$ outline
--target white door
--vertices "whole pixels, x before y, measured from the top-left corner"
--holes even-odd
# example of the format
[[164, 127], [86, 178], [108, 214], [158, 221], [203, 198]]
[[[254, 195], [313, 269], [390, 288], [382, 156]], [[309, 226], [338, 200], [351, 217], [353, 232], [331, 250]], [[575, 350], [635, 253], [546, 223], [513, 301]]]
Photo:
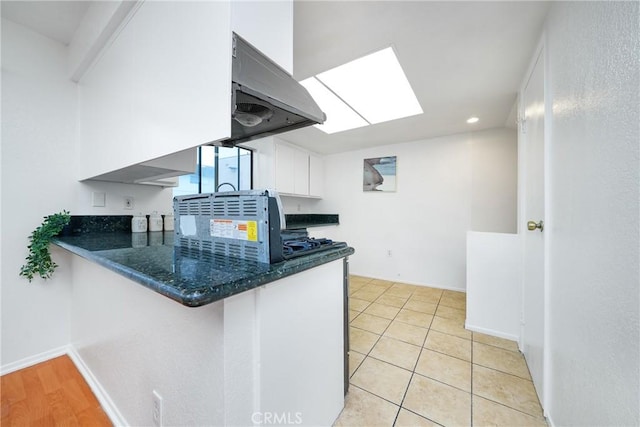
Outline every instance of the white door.
[[[545, 212], [544, 195], [544, 56], [541, 51], [522, 95], [523, 121], [521, 129], [522, 145], [524, 156], [524, 195], [523, 212], [521, 228], [524, 240], [523, 279], [523, 327], [522, 331], [523, 349], [541, 404], [543, 401], [543, 376], [545, 309], [544, 273], [545, 269], [543, 220]], [[535, 226], [541, 227], [530, 230]]]

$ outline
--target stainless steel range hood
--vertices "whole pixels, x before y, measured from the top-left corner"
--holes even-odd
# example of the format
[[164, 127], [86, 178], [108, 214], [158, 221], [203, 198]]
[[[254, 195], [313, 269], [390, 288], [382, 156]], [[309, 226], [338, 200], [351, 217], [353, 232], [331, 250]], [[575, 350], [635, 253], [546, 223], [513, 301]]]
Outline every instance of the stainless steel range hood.
[[231, 101], [232, 105], [231, 130], [231, 138], [215, 142], [211, 145], [232, 147], [239, 143], [325, 122], [326, 117], [305, 88], [296, 81], [285, 71], [237, 34], [233, 33], [232, 72], [232, 88]]

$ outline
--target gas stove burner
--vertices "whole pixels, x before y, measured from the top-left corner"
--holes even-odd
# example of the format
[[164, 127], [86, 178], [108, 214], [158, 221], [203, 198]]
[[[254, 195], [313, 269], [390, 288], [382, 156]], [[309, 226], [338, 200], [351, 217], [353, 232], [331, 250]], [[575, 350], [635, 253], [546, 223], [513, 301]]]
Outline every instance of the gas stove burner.
[[305, 254], [311, 251], [324, 250], [333, 247], [333, 241], [325, 238], [301, 238], [297, 239], [287, 240], [283, 241], [283, 254], [286, 256]]

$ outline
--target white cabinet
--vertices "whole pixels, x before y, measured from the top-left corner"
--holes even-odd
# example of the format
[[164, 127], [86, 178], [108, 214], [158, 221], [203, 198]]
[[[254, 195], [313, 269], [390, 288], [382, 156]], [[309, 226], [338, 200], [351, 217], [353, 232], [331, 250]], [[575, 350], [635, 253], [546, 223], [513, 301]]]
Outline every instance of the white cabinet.
[[[139, 2], [131, 8], [120, 8], [101, 21], [106, 25], [100, 34], [112, 33], [111, 40], [93, 49], [84, 49], [85, 58], [74, 57], [74, 63], [93, 63], [79, 80], [80, 118], [79, 179], [113, 179], [135, 176], [137, 182], [144, 183], [145, 163], [230, 136], [231, 32], [235, 31], [291, 74], [293, 66], [293, 1], [284, 0], [276, 2], [246, 2], [226, 1], [204, 2]], [[173, 175], [181, 174], [182, 168], [174, 167]], [[94, 27], [85, 22], [84, 28]], [[292, 187], [287, 192], [297, 191]]]
[[[289, 174], [285, 177], [281, 171], [276, 172], [275, 188], [282, 193], [305, 197], [316, 198], [321, 198], [323, 191], [324, 174], [322, 157], [297, 147], [288, 146], [281, 142], [275, 142], [276, 152], [277, 153], [287, 147], [286, 151], [291, 150], [292, 153], [286, 158], [293, 162], [288, 166]], [[278, 168], [278, 158], [276, 155], [276, 168]]]
[[178, 185], [178, 176], [192, 173], [196, 170], [197, 164], [197, 150], [194, 148], [156, 159], [151, 161], [145, 162], [100, 175], [92, 178], [94, 180], [123, 183], [154, 185], [168, 187], [174, 187]]
[[276, 63], [288, 73], [293, 75], [293, 0], [280, 0], [278, 1], [233, 1], [231, 6], [232, 30], [238, 34]]
[[293, 194], [309, 195], [309, 153], [299, 149], [295, 149], [294, 152], [293, 179], [294, 189]]
[[344, 405], [344, 318], [343, 261], [338, 260], [267, 285], [259, 290], [259, 358], [261, 367], [260, 378], [260, 408], [271, 413], [289, 413], [292, 419], [289, 423], [311, 426], [328, 426], [334, 423]]
[[274, 164], [275, 176], [275, 181], [272, 185], [278, 192], [291, 194], [295, 193], [296, 186], [294, 182], [295, 176], [294, 171], [295, 163], [297, 158], [296, 151], [293, 147], [287, 145], [276, 143], [274, 148], [275, 154]]
[[300, 197], [321, 198], [323, 193], [324, 171], [322, 157], [318, 155], [294, 146], [274, 137], [261, 138], [242, 145], [254, 151], [254, 188], [275, 188], [280, 194]]
[[229, 2], [144, 2], [126, 24], [79, 83], [80, 105], [80, 180], [89, 179], [136, 165], [230, 136], [231, 11]]
[[292, 424], [312, 426], [333, 425], [344, 405], [344, 337], [343, 260], [337, 260], [243, 293], [224, 299], [225, 398], [225, 425], [269, 425], [262, 417], [269, 414], [287, 415], [289, 419], [279, 424]]
[[314, 154], [309, 154], [309, 196], [313, 197], [322, 198], [324, 191], [324, 163], [323, 158], [318, 155]]

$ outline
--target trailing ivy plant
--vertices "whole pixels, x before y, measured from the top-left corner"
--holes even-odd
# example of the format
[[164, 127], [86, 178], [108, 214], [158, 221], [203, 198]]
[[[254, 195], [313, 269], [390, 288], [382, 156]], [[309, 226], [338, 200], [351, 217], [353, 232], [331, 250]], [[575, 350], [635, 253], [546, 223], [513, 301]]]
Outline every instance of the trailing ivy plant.
[[27, 278], [31, 282], [34, 276], [38, 275], [44, 279], [50, 278], [58, 265], [51, 259], [51, 255], [49, 249], [49, 244], [52, 238], [58, 234], [70, 221], [70, 215], [68, 211], [64, 210], [65, 211], [44, 217], [44, 222], [37, 228], [32, 233], [29, 238], [30, 244], [28, 245], [29, 253], [26, 259], [27, 263], [21, 267], [19, 274]]

